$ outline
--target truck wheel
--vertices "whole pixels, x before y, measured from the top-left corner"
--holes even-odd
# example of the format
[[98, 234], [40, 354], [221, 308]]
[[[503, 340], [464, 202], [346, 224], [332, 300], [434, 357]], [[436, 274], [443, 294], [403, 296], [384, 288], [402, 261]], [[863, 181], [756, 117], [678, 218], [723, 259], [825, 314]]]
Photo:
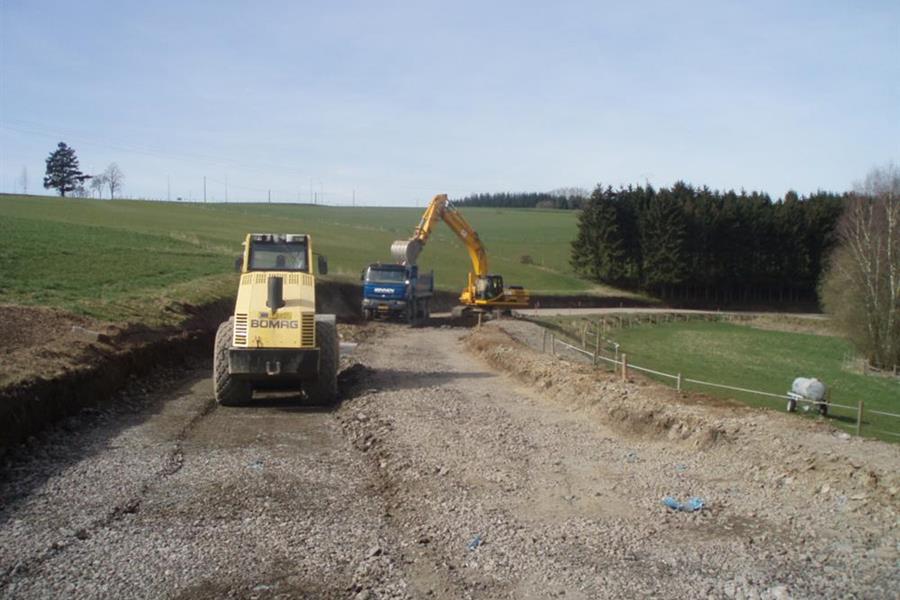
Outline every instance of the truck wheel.
[[304, 387], [311, 401], [320, 405], [331, 405], [337, 401], [337, 375], [339, 360], [339, 345], [335, 323], [324, 321], [315, 321], [316, 337], [320, 354], [318, 375], [316, 379]]
[[252, 396], [252, 389], [249, 382], [236, 380], [228, 373], [228, 351], [231, 345], [233, 333], [233, 318], [220, 324], [216, 334], [215, 340], [213, 374], [215, 399], [218, 404], [228, 406], [242, 405], [248, 403]]
[[823, 402], [818, 405], [818, 411], [820, 415], [824, 417], [827, 416], [828, 412], [828, 404], [825, 402]]
[[370, 309], [363, 309], [363, 317], [364, 321], [368, 321], [372, 319], [372, 313]]

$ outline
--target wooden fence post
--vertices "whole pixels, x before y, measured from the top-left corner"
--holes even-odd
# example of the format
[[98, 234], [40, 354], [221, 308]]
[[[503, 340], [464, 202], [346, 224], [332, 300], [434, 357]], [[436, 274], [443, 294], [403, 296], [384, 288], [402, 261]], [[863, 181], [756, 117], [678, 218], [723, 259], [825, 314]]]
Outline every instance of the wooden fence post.
[[542, 353], [546, 353], [547, 338], [548, 332], [545, 328], [543, 331], [542, 342]]
[[593, 365], [596, 366], [598, 362], [598, 358], [600, 350], [600, 343], [601, 337], [599, 327], [596, 332], [595, 341], [595, 346], [593, 360]]
[[682, 374], [678, 372], [676, 382], [676, 389], [677, 391], [681, 391], [682, 387]]
[[582, 329], [582, 349], [586, 349], [586, 340], [588, 325], [586, 324], [585, 323]]
[[622, 377], [623, 381], [627, 380], [628, 372], [628, 367], [627, 354], [623, 352], [622, 357]]
[[861, 426], [864, 410], [864, 402], [861, 398], [858, 402], [858, 407], [856, 429], [856, 435], [860, 437], [861, 431]]

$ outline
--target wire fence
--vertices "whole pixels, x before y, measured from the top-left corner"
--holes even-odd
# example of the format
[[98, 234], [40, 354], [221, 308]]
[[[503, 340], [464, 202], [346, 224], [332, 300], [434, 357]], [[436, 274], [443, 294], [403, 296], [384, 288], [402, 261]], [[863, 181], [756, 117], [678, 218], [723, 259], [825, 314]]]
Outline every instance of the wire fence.
[[864, 400], [860, 399], [855, 406], [833, 402], [829, 397], [823, 402], [808, 399], [792, 393], [779, 394], [766, 391], [685, 377], [683, 373], [668, 373], [629, 362], [627, 354], [618, 343], [606, 337], [605, 333], [618, 327], [631, 327], [637, 324], [662, 323], [700, 319], [729, 321], [748, 320], [752, 317], [722, 313], [709, 315], [686, 313], [661, 314], [651, 315], [616, 315], [605, 317], [591, 328], [591, 321], [584, 324], [579, 331], [576, 326], [570, 333], [561, 328], [562, 338], [556, 332], [537, 322], [543, 331], [542, 352], [560, 356], [559, 347], [589, 359], [593, 366], [606, 365], [627, 381], [630, 371], [636, 371], [673, 381], [676, 391], [682, 391], [685, 384], [700, 386], [754, 395], [769, 400], [780, 400], [789, 411], [798, 405], [804, 405], [806, 410], [825, 410], [834, 417], [833, 408], [851, 414], [843, 416], [853, 423], [852, 431], [858, 436], [862, 435], [864, 426], [866, 434], [876, 434], [900, 439], [900, 431], [886, 430], [865, 422], [864, 417], [873, 415], [890, 419], [900, 419], [900, 414], [865, 408]]

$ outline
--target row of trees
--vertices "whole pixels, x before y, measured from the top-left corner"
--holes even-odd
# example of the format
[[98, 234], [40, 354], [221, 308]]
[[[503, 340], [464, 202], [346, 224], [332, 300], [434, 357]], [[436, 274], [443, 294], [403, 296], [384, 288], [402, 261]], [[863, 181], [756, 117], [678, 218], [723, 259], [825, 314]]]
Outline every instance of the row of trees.
[[469, 206], [581, 209], [577, 238], [572, 244], [571, 263], [581, 275], [600, 282], [653, 292], [659, 296], [712, 303], [729, 302], [820, 301], [840, 330], [872, 364], [889, 368], [900, 363], [900, 168], [892, 165], [874, 170], [848, 194], [820, 192], [804, 197], [790, 191], [777, 201], [761, 192], [721, 192], [680, 183], [658, 190], [649, 185], [614, 188], [598, 186], [591, 194], [573, 187], [546, 193], [473, 194], [455, 202]]
[[[111, 163], [102, 173], [94, 175], [87, 175], [80, 170], [79, 162], [74, 149], [61, 141], [57, 147], [46, 159], [46, 169], [43, 184], [45, 189], [56, 189], [61, 196], [72, 195], [79, 197], [87, 196], [86, 185], [102, 199], [103, 189], [109, 189], [110, 198], [114, 198], [121, 189], [124, 179], [124, 175], [116, 163]], [[27, 171], [23, 169], [23, 189], [27, 190]]]
[[485, 207], [524, 208], [579, 209], [584, 206], [589, 195], [589, 191], [579, 188], [562, 188], [548, 192], [512, 192], [472, 194], [463, 198], [454, 200], [454, 204], [461, 206]]
[[713, 191], [706, 187], [698, 188], [680, 182], [669, 188], [654, 189], [651, 185], [614, 188], [598, 186], [585, 204], [579, 219], [578, 234], [572, 244], [571, 263], [578, 273], [590, 279], [627, 288], [647, 290], [663, 297], [710, 302], [751, 301], [813, 301], [826, 257], [836, 240], [835, 227], [843, 207], [843, 196], [824, 192], [802, 198], [790, 191], [777, 203], [761, 192]]

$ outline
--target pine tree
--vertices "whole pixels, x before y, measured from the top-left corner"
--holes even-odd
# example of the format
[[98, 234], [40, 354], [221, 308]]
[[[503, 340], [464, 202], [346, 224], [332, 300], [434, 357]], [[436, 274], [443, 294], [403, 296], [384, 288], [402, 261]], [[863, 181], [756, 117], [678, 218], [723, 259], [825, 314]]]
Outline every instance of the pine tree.
[[598, 185], [579, 217], [578, 234], [572, 245], [571, 263], [577, 272], [591, 279], [607, 283], [619, 283], [625, 275], [624, 262], [625, 255], [615, 207], [608, 201], [602, 188]]
[[642, 214], [639, 222], [641, 246], [643, 257], [643, 279], [646, 288], [660, 290], [664, 293], [667, 288], [682, 283], [686, 273], [686, 224], [684, 214], [672, 192], [661, 190]]
[[90, 178], [89, 174], [85, 175], [80, 171], [77, 157], [74, 150], [68, 146], [64, 142], [60, 142], [56, 150], [51, 153], [46, 160], [46, 172], [43, 182], [44, 188], [49, 189], [53, 188], [59, 191], [60, 196], [65, 197], [67, 192], [71, 192], [81, 187], [84, 181]]

